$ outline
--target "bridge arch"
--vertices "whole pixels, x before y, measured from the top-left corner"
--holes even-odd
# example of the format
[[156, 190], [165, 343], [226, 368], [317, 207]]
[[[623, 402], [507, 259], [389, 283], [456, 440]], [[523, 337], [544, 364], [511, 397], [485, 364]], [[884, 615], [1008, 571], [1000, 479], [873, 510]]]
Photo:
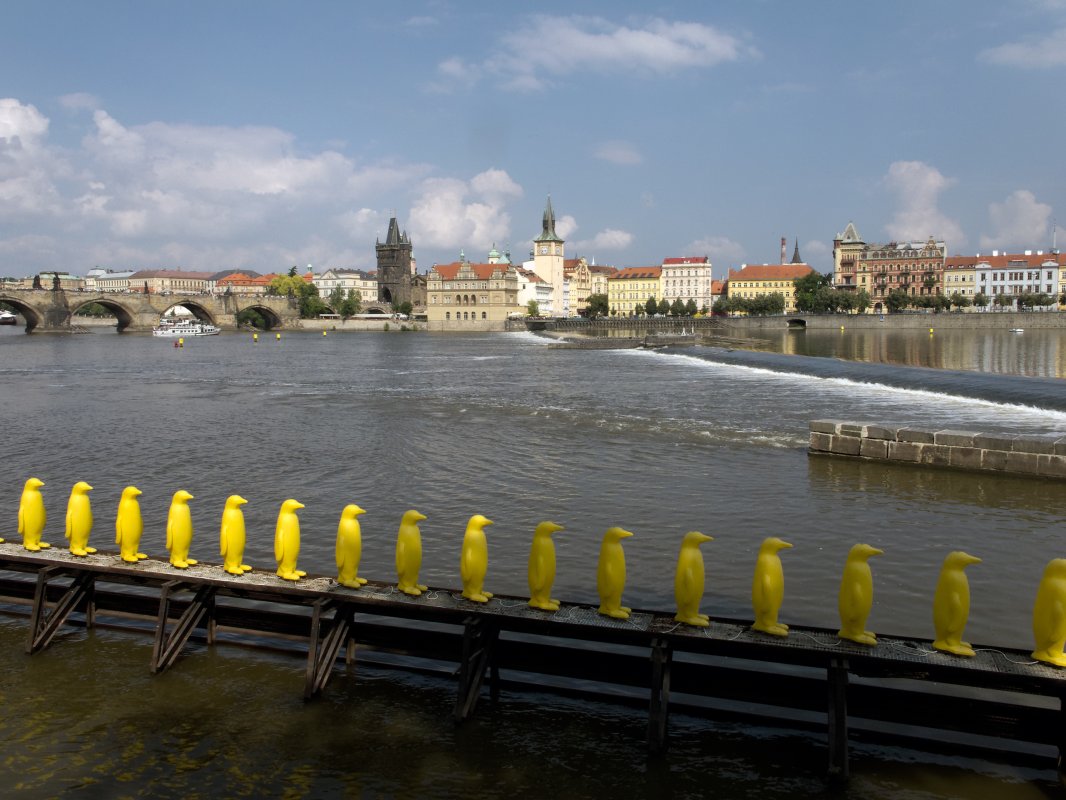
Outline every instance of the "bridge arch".
[[163, 311], [163, 315], [175, 308], [180, 307], [187, 309], [200, 321], [213, 325], [217, 324], [212, 314], [200, 303], [194, 300], [175, 300]]
[[379, 305], [373, 305], [373, 304], [366, 307], [361, 313], [368, 314], [378, 314], [386, 316], [391, 315], [392, 311], [390, 306], [387, 307]]
[[79, 309], [94, 303], [102, 306], [112, 313], [117, 321], [116, 330], [121, 333], [133, 322], [134, 318], [130, 311], [119, 302], [107, 296], [94, 296], [84, 301], [70, 306], [70, 315], [67, 322], [71, 322]]
[[22, 316], [26, 323], [24, 332], [29, 333], [42, 322], [42, 317], [34, 307], [8, 294], [0, 294], [0, 301], [15, 309], [16, 312]]
[[796, 329], [805, 330], [807, 326], [807, 320], [800, 318], [791, 318], [787, 320], [787, 325], [788, 329]]
[[251, 303], [241, 307], [240, 312], [249, 311], [254, 311], [260, 315], [264, 321], [264, 329], [269, 330], [283, 326], [283, 319], [279, 314], [268, 306], [255, 303]]

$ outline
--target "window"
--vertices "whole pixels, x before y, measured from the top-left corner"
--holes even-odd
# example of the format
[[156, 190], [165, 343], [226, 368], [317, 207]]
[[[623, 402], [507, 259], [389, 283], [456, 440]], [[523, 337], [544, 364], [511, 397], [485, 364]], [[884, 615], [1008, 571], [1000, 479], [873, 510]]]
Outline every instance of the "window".
[[483, 320], [487, 319], [487, 312], [482, 311], [482, 318]]

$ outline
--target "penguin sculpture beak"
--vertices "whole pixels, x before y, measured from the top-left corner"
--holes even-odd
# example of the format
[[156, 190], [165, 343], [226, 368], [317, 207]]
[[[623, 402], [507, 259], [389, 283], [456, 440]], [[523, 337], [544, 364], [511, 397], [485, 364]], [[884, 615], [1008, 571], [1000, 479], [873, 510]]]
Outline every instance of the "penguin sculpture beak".
[[965, 553], [961, 553], [962, 559], [965, 565], [970, 565], [982, 563], [982, 559], [978, 557]]

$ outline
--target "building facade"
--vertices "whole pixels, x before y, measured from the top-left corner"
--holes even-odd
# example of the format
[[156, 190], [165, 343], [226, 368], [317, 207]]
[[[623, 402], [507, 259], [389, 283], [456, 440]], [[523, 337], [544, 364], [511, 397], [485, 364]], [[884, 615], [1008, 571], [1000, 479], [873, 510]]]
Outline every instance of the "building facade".
[[989, 256], [951, 256], [946, 259], [944, 271], [945, 281], [945, 292], [950, 296], [948, 277], [969, 271], [973, 274], [973, 295], [984, 295], [987, 299], [986, 308], [1015, 308], [1017, 296], [1028, 294], [1045, 294], [1053, 296], [1054, 302], [1048, 306], [1057, 306], [1066, 287], [1066, 257], [1057, 252], [1030, 251], [1014, 254], [994, 252]]
[[657, 300], [662, 297], [661, 278], [663, 269], [659, 266], [652, 267], [635, 267], [619, 269], [607, 280], [608, 292], [608, 306], [613, 316], [631, 316], [645, 311], [647, 300], [652, 297]]
[[347, 295], [348, 291], [355, 291], [360, 298], [364, 308], [378, 301], [379, 291], [377, 273], [354, 269], [342, 269], [330, 268], [320, 275], [315, 277], [313, 281], [318, 290], [321, 298], [326, 299], [334, 290], [339, 288]]
[[521, 312], [518, 302], [518, 274], [511, 264], [475, 264], [465, 260], [433, 266], [427, 274], [427, 303], [426, 307], [427, 325], [430, 330], [503, 330], [508, 316]]
[[662, 265], [662, 297], [672, 303], [677, 299], [686, 304], [690, 299], [695, 303], [697, 310], [709, 309], [714, 303], [711, 299], [712, 265], [709, 257], [681, 257], [664, 259]]
[[739, 271], [730, 269], [726, 291], [730, 298], [752, 299], [773, 294], [779, 294], [783, 296], [785, 304], [785, 313], [791, 313], [796, 310], [794, 281], [815, 272], [810, 266], [804, 263], [791, 263], [789, 264], [757, 265], [743, 265]]
[[129, 290], [135, 292], [143, 291], [150, 294], [191, 294], [210, 293], [214, 285], [213, 273], [176, 270], [143, 270], [134, 273], [129, 278]]

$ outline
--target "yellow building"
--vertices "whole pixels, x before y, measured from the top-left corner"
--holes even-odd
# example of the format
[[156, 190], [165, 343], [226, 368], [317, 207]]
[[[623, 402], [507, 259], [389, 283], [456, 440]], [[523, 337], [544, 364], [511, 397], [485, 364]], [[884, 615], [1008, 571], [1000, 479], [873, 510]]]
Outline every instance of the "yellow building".
[[635, 267], [620, 269], [607, 279], [608, 306], [612, 315], [629, 316], [638, 311], [644, 312], [648, 298], [662, 298], [661, 283], [662, 267]]
[[742, 265], [741, 271], [729, 270], [727, 293], [730, 298], [750, 299], [775, 294], [781, 294], [785, 302], [785, 313], [795, 312], [795, 289], [794, 280], [805, 277], [815, 271], [806, 263], [792, 263], [768, 265]]
[[503, 330], [509, 314], [521, 312], [518, 302], [519, 279], [514, 267], [507, 263], [473, 263], [464, 260], [447, 264], [433, 266], [427, 275], [427, 298], [426, 309], [428, 330]]
[[972, 301], [976, 291], [976, 269], [974, 263], [953, 265], [949, 260], [944, 266], [942, 282], [944, 296], [950, 299], [952, 295], [956, 293]]

